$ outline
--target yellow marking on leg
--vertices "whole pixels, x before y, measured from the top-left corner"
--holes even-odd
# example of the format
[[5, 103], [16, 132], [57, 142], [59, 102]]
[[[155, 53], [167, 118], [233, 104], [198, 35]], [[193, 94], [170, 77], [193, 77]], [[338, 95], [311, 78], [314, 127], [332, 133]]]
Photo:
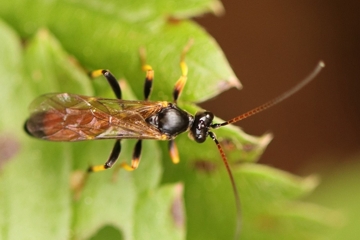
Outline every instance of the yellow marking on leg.
[[185, 61], [181, 61], [180, 63], [181, 73], [182, 71], [182, 76], [187, 76], [188, 74], [188, 69], [187, 65]]
[[153, 68], [149, 65], [144, 62], [143, 64], [142, 62], [142, 70], [146, 72], [149, 71], [153, 71]]
[[102, 74], [103, 69], [99, 69], [99, 70], [92, 71], [90, 74], [90, 77], [95, 78], [104, 74]]
[[170, 150], [170, 155], [171, 159], [174, 164], [178, 164], [180, 160], [178, 151], [177, 147], [175, 143], [174, 142]]
[[182, 75], [183, 76], [187, 76], [188, 72], [188, 68], [186, 63], [185, 62], [185, 57], [186, 55], [193, 43], [194, 42], [193, 39], [190, 39], [189, 41], [182, 51], [180, 59], [180, 64]]
[[129, 164], [125, 163], [121, 163], [120, 166], [122, 168], [126, 170], [127, 171], [133, 171], [138, 168], [138, 165], [139, 161], [137, 161], [137, 165], [136, 163], [135, 165], [133, 161], [131, 167]]
[[140, 58], [142, 66], [142, 70], [145, 71], [153, 71], [153, 68], [149, 65], [146, 63], [146, 51], [144, 47], [141, 47], [139, 50]]
[[175, 89], [178, 93], [178, 99], [185, 85], [187, 80], [187, 76], [181, 76], [175, 84]]
[[90, 171], [93, 172], [97, 172], [106, 170], [107, 168], [106, 169], [104, 165], [97, 165], [95, 166], [90, 167]]
[[187, 81], [188, 68], [186, 63], [185, 62], [183, 58], [182, 61], [181, 60], [180, 64], [182, 75], [177, 81], [175, 84], [175, 90], [178, 91], [178, 99]]
[[146, 78], [147, 80], [151, 80], [151, 82], [154, 78], [154, 71], [151, 69], [145, 70], [146, 72]]
[[187, 81], [188, 71], [188, 67], [185, 61], [185, 57], [190, 48], [193, 43], [193, 42], [192, 38], [183, 49], [181, 54], [180, 61], [181, 76], [177, 81], [175, 84], [174, 91], [174, 99], [175, 103], [180, 96], [185, 85]]
[[126, 163], [122, 163], [120, 164], [121, 168], [125, 169], [127, 171], [131, 171], [135, 170], [135, 169], [131, 167], [131, 166]]

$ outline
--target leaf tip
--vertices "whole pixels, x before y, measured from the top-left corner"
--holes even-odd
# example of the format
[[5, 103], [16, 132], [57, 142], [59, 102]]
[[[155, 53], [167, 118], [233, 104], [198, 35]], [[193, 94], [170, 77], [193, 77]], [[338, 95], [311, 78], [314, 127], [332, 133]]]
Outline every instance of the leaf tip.
[[273, 138], [273, 134], [271, 133], [265, 133], [264, 135], [260, 137], [259, 142], [259, 146], [263, 148], [264, 148], [270, 143]]
[[312, 174], [304, 178], [303, 179], [303, 187], [309, 192], [313, 191], [319, 184], [320, 182], [320, 178], [319, 176], [315, 174]]
[[242, 85], [238, 79], [234, 76], [233, 76], [229, 78], [228, 81], [230, 87], [234, 87], [238, 89], [242, 89]]
[[234, 76], [232, 76], [225, 80], [219, 81], [216, 88], [219, 93], [223, 92], [233, 87], [234, 87], [240, 90], [241, 88], [242, 90], [242, 86], [238, 79]]
[[185, 224], [185, 219], [183, 203], [183, 191], [184, 187], [182, 183], [177, 183], [174, 189], [175, 190], [173, 204], [172, 202], [171, 212], [172, 216], [175, 226], [179, 228], [183, 228]]
[[209, 6], [210, 8], [210, 9], [215, 16], [221, 16], [225, 14], [225, 9], [222, 3], [220, 2], [222, 1], [215, 1], [211, 2]]
[[44, 28], [40, 28], [37, 32], [37, 35], [40, 36], [38, 37], [42, 39], [46, 39], [48, 38], [50, 34], [48, 30], [49, 29]]

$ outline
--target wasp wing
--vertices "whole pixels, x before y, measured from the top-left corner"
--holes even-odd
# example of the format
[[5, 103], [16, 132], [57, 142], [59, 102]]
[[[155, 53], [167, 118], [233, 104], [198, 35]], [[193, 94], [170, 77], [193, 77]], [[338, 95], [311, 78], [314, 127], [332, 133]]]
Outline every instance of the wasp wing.
[[30, 106], [31, 115], [29, 119], [26, 123], [26, 130], [33, 136], [47, 140], [56, 141], [77, 141], [95, 139], [154, 139], [163, 140], [167, 138], [154, 126], [146, 122], [147, 118], [159, 112], [168, 103], [164, 102], [136, 101], [131, 101], [90, 97], [66, 93], [55, 93], [39, 96]]

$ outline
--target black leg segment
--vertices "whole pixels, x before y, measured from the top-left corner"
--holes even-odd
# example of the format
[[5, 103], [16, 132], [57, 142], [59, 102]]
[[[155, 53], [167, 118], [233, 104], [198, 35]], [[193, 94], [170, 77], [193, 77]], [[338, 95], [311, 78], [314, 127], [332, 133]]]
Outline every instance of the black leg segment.
[[146, 72], [146, 76], [144, 86], [144, 99], [147, 101], [150, 95], [152, 88], [152, 84], [154, 77], [154, 71], [151, 66], [146, 63], [146, 53], [145, 48], [140, 48], [140, 51], [139, 51], [142, 70]]
[[112, 167], [114, 165], [118, 158], [121, 151], [121, 145], [120, 140], [116, 140], [115, 144], [111, 153], [107, 161], [104, 165], [99, 165], [90, 167], [88, 170], [88, 172], [96, 172], [105, 170]]
[[131, 162], [131, 165], [128, 165], [127, 163], [123, 163], [122, 162], [121, 167], [128, 171], [132, 171], [138, 168], [140, 160], [142, 147], [142, 140], [138, 140], [135, 146]]
[[147, 70], [146, 75], [144, 86], [144, 99], [147, 101], [150, 95], [152, 88], [153, 79], [154, 75], [154, 71], [152, 70]]
[[100, 76], [101, 74], [106, 78], [112, 89], [117, 99], [121, 99], [122, 97], [121, 89], [119, 84], [114, 75], [112, 75], [110, 71], [101, 69], [100, 70], [96, 70], [90, 73], [90, 77], [94, 78]]
[[187, 65], [185, 61], [185, 57], [191, 46], [193, 42], [191, 39], [186, 46], [184, 48], [181, 55], [180, 60], [181, 75], [177, 82], [176, 83], [173, 92], [173, 97], [174, 103], [176, 103], [186, 83], [188, 74], [188, 69]]

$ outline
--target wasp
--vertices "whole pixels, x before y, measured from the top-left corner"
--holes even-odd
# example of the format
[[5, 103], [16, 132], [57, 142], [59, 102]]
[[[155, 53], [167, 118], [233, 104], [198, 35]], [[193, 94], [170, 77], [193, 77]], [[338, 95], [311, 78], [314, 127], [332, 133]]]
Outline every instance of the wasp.
[[180, 60], [181, 76], [175, 84], [173, 91], [173, 102], [161, 101], [149, 101], [154, 75], [154, 69], [146, 63], [144, 49], [140, 53], [142, 68], [146, 73], [144, 88], [144, 101], [132, 101], [122, 100], [120, 86], [114, 75], [110, 71], [102, 69], [90, 72], [92, 79], [102, 75], [106, 78], [117, 99], [99, 98], [66, 93], [52, 93], [43, 95], [34, 100], [30, 107], [31, 114], [25, 125], [25, 130], [30, 136], [50, 141], [78, 141], [104, 139], [115, 139], [115, 144], [107, 161], [101, 165], [91, 166], [87, 171], [96, 172], [111, 168], [117, 160], [121, 151], [121, 139], [137, 139], [133, 153], [131, 164], [121, 163], [121, 167], [129, 171], [137, 169], [139, 165], [142, 145], [142, 140], [163, 140], [169, 142], [169, 153], [173, 163], [179, 163], [178, 151], [174, 140], [180, 133], [189, 132], [190, 137], [198, 143], [202, 143], [209, 137], [214, 141], [218, 149], [230, 179], [235, 199], [237, 214], [237, 227], [239, 231], [241, 216], [240, 199], [230, 166], [223, 150], [213, 130], [240, 121], [275, 105], [292, 95], [312, 80], [324, 66], [324, 62], [320, 62], [313, 72], [307, 77], [285, 93], [251, 110], [224, 122], [218, 123], [213, 122], [214, 114], [208, 111], [201, 111], [193, 115], [178, 107], [177, 101], [186, 83], [188, 74], [188, 68], [184, 57], [190, 48], [191, 42], [185, 46], [181, 54]]

